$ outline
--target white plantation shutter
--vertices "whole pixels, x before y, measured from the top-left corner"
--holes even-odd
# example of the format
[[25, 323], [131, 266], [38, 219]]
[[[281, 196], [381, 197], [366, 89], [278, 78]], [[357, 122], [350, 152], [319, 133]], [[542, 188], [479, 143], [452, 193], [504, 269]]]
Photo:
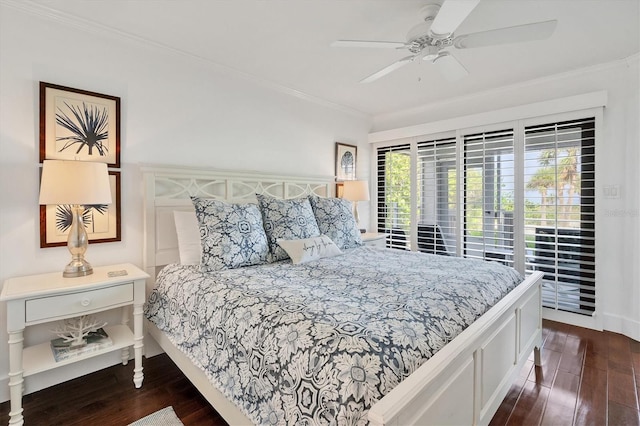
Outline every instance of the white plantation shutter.
[[513, 219], [513, 196], [515, 175], [514, 162], [514, 132], [511, 128], [504, 130], [464, 135], [464, 173], [463, 177], [464, 199], [464, 229], [463, 238], [464, 246], [463, 255], [467, 257], [498, 261], [513, 267], [513, 238], [514, 234]]
[[526, 271], [538, 270], [545, 273], [543, 285], [543, 305], [555, 309], [590, 315], [595, 309], [595, 161], [594, 157], [595, 143], [595, 119], [587, 119], [525, 127], [525, 165], [524, 170], [526, 194], [525, 198], [529, 208], [525, 210], [525, 233], [527, 252]]
[[418, 169], [417, 174], [418, 189], [417, 212], [418, 221], [417, 226], [417, 250], [429, 253], [452, 255], [456, 255], [457, 215], [457, 183], [456, 138], [447, 138], [438, 140], [428, 141], [418, 143], [417, 148]]
[[387, 247], [402, 249], [410, 249], [409, 239], [411, 224], [411, 200], [410, 171], [411, 163], [410, 146], [408, 144], [398, 146], [381, 148], [377, 150], [377, 182], [378, 186], [377, 201], [377, 232], [390, 234], [387, 240]]

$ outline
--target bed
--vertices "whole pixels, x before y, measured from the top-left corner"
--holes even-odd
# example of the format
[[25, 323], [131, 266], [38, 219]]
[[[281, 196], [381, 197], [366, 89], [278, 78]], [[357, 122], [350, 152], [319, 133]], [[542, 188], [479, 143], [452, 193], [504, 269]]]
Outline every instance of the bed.
[[[449, 257], [366, 247], [349, 248], [340, 256], [297, 265], [286, 260], [216, 273], [216, 294], [244, 294], [272, 314], [290, 306], [310, 307], [324, 315], [322, 321], [310, 320], [307, 312], [296, 308], [278, 315], [278, 320], [290, 318], [273, 329], [274, 337], [269, 340], [261, 326], [271, 321], [262, 317], [258, 323], [241, 324], [242, 310], [251, 306], [240, 299], [219, 299], [220, 309], [214, 309], [218, 296], [201, 296], [199, 302], [186, 291], [191, 288], [200, 296], [205, 285], [200, 267], [176, 265], [180, 259], [174, 222], [174, 211], [194, 211], [190, 196], [218, 199], [235, 203], [255, 202], [256, 193], [280, 199], [302, 199], [312, 195], [327, 197], [332, 195], [332, 178], [296, 177], [175, 167], [142, 166], [145, 195], [145, 269], [153, 277], [148, 284], [147, 330], [229, 424], [312, 421], [320, 423], [341, 414], [338, 423], [371, 424], [488, 424], [524, 363], [533, 352], [536, 364], [540, 365], [541, 323], [540, 272], [522, 279], [515, 272], [493, 262], [468, 261]], [[309, 381], [300, 380], [299, 373], [285, 372], [277, 362], [264, 360], [264, 350], [253, 362], [266, 380], [263, 384], [245, 376], [243, 386], [230, 379], [229, 370], [209, 368], [185, 347], [206, 352], [200, 345], [201, 337], [192, 335], [201, 323], [211, 323], [223, 310], [227, 318], [236, 314], [237, 334], [211, 332], [211, 342], [225, 342], [225, 353], [237, 360], [242, 358], [233, 348], [246, 348], [248, 344], [238, 340], [247, 327], [259, 329], [262, 345], [273, 346], [281, 359], [291, 359], [302, 348], [308, 359], [313, 348], [321, 351], [312, 356], [318, 369]], [[480, 307], [478, 312], [458, 308], [455, 315], [467, 323], [462, 332], [442, 319], [416, 318], [411, 327], [403, 327], [405, 308], [410, 303], [418, 313], [427, 302], [421, 294], [432, 295], [435, 284], [424, 284], [432, 287], [411, 286], [411, 281], [438, 274], [450, 284], [447, 289], [457, 297], [464, 293]], [[429, 344], [413, 341], [405, 334], [396, 348], [388, 342], [391, 326], [378, 324], [381, 310], [395, 321], [396, 330], [407, 330], [415, 334], [421, 323], [438, 322], [440, 329], [426, 334]], [[347, 384], [348, 394], [332, 399], [318, 391], [325, 386], [309, 386], [310, 381], [318, 382], [320, 376]], [[474, 267], [473, 277], [488, 276], [487, 282], [474, 290], [459, 282], [455, 271]], [[366, 375], [366, 362], [387, 373], [356, 383], [348, 372]], [[202, 314], [170, 316], [169, 299]], [[314, 334], [287, 347], [285, 336], [314, 328]], [[231, 401], [243, 393], [252, 393], [263, 405]], [[393, 359], [383, 366], [362, 348], [368, 345], [377, 350], [381, 358]], [[280, 401], [270, 402], [268, 396], [277, 392], [262, 387], [270, 382], [284, 394]], [[325, 303], [321, 297], [339, 293], [348, 299], [336, 300], [335, 306]], [[296, 282], [297, 287], [281, 287], [274, 275]], [[318, 322], [335, 326], [320, 337]], [[337, 361], [330, 361], [329, 347], [340, 348]], [[285, 415], [268, 404], [284, 406], [291, 403]], [[155, 287], [173, 289], [173, 294], [164, 297]], [[394, 259], [384, 270], [375, 270], [386, 258]], [[344, 332], [341, 338], [331, 339], [336, 328]], [[302, 392], [292, 398], [293, 382]], [[395, 297], [405, 292], [409, 298], [400, 300]], [[332, 277], [329, 291], [327, 281], [318, 277]], [[403, 309], [392, 309], [395, 302], [402, 304]], [[311, 402], [320, 403], [322, 409], [311, 407]], [[426, 270], [416, 269], [418, 264], [427, 264]], [[361, 369], [347, 368], [355, 362]], [[169, 284], [177, 278], [181, 286]], [[275, 299], [263, 299], [270, 292]], [[226, 358], [221, 364], [233, 365]], [[370, 283], [386, 284], [379, 288]], [[459, 298], [458, 307], [466, 304]], [[333, 406], [341, 400], [344, 406]]]

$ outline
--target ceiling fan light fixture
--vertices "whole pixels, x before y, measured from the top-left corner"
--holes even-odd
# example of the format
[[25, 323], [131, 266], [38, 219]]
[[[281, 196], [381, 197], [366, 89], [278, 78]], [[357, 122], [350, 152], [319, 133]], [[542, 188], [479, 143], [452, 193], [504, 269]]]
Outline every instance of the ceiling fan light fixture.
[[426, 61], [433, 61], [438, 58], [440, 49], [436, 46], [428, 46], [423, 49], [424, 56], [421, 58]]

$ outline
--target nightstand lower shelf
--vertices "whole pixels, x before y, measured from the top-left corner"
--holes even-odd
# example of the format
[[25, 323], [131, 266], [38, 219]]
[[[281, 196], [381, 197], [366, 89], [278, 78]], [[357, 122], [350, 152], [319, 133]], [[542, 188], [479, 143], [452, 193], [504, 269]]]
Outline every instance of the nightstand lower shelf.
[[[104, 326], [104, 329], [113, 342], [110, 346], [93, 351], [80, 354], [57, 362], [54, 357], [50, 342], [48, 342], [24, 348], [23, 355], [23, 376], [25, 377], [79, 361], [114, 351], [120, 349], [128, 348], [134, 344], [134, 336], [132, 331], [125, 325]], [[128, 350], [123, 356], [123, 364], [127, 363], [129, 356]]]

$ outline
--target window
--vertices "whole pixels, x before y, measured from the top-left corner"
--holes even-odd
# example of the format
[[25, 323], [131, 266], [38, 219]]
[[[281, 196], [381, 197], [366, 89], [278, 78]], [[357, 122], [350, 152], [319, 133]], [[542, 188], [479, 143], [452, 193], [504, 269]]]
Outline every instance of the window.
[[555, 123], [525, 128], [525, 163], [524, 168], [525, 190], [525, 207], [524, 211], [526, 248], [527, 255], [526, 271], [540, 270], [544, 272], [543, 297], [544, 306], [578, 313], [591, 314], [595, 308], [595, 252], [594, 141], [594, 118], [576, 121]]
[[409, 144], [400, 146], [383, 148], [377, 150], [377, 185], [378, 189], [377, 204], [378, 232], [390, 234], [387, 243], [389, 247], [400, 249], [406, 249], [410, 248], [409, 239], [411, 220], [411, 190], [410, 181], [411, 159]]
[[392, 235], [388, 246], [444, 255], [454, 255], [496, 261], [516, 268], [522, 273], [543, 272], [543, 305], [554, 310], [589, 315], [595, 312], [595, 118], [582, 118], [577, 120], [550, 122], [537, 119], [534, 125], [526, 125], [522, 120], [492, 131], [457, 131], [452, 136], [417, 141], [396, 146], [381, 146], [377, 148], [378, 171], [378, 231]]
[[464, 138], [464, 256], [474, 258], [499, 261], [512, 267], [514, 252], [513, 248], [514, 180], [514, 133], [512, 129], [463, 136]]
[[456, 239], [457, 233], [457, 180], [456, 157], [456, 138], [443, 139], [418, 143], [417, 148], [418, 169], [417, 180], [418, 184], [417, 245], [418, 250], [424, 252], [445, 255], [455, 255], [457, 247]]

